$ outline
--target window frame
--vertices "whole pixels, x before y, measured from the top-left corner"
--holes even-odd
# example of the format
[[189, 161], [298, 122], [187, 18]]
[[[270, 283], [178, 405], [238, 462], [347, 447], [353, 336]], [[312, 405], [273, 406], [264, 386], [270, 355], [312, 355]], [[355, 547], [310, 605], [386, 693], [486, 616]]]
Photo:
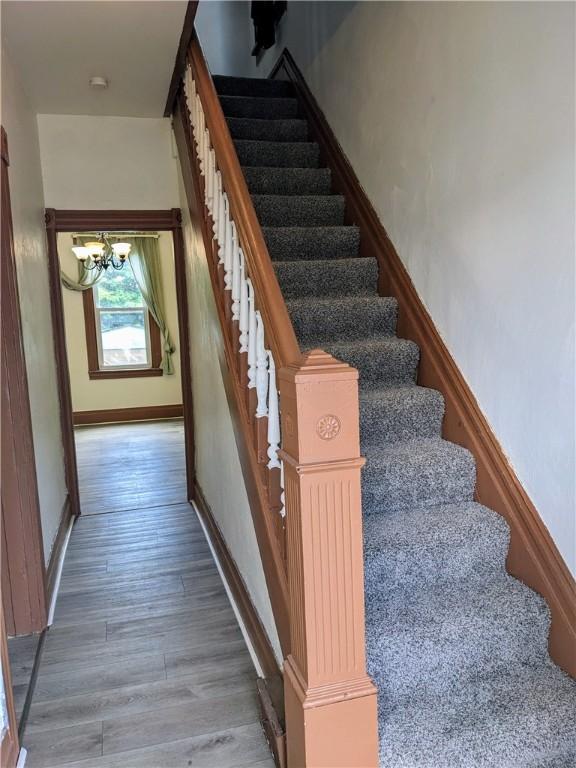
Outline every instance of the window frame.
[[82, 291], [85, 325], [86, 344], [88, 367], [88, 374], [90, 379], [111, 379], [163, 376], [163, 372], [160, 366], [162, 358], [162, 352], [160, 331], [157, 324], [146, 307], [138, 308], [143, 310], [148, 319], [147, 330], [150, 349], [151, 365], [147, 366], [140, 365], [128, 367], [102, 367], [100, 360], [99, 325], [98, 311], [96, 307], [94, 295], [94, 288]]

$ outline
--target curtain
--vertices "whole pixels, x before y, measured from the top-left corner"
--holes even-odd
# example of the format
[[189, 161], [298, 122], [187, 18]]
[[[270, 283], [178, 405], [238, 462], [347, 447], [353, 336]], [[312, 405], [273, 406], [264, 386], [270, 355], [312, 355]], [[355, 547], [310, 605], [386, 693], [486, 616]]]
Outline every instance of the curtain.
[[128, 258], [134, 274], [135, 279], [140, 289], [148, 310], [159, 327], [163, 341], [163, 352], [161, 368], [166, 376], [174, 373], [172, 359], [175, 349], [165, 318], [164, 300], [158, 239], [149, 237], [143, 238], [133, 237], [135, 238], [122, 238], [123, 241], [131, 243], [132, 247]]
[[[96, 270], [88, 270], [83, 262], [78, 261], [78, 279], [75, 280], [66, 275], [62, 269], [60, 272], [61, 282], [67, 289], [75, 291], [84, 291], [93, 287], [103, 277], [103, 273]], [[94, 237], [75, 237], [76, 245], [84, 245], [91, 240], [94, 240]]]

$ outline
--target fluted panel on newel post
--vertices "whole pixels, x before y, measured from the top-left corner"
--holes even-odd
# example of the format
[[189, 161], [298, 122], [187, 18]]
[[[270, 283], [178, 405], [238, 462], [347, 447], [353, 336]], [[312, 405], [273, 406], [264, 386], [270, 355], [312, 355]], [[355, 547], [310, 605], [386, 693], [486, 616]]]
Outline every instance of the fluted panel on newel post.
[[284, 666], [288, 767], [365, 768], [378, 765], [377, 709], [376, 690], [366, 671], [360, 470], [365, 460], [360, 455], [359, 432], [358, 371], [320, 350], [313, 350], [302, 357], [299, 363], [283, 368], [279, 374], [282, 429], [282, 457], [284, 461], [288, 568], [291, 626], [291, 651]]

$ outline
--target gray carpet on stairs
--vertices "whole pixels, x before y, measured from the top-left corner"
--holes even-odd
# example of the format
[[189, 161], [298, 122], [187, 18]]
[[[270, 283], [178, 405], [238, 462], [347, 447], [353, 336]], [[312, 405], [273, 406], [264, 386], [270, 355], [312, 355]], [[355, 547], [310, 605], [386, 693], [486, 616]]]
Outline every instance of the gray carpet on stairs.
[[360, 257], [358, 228], [345, 225], [345, 201], [330, 190], [330, 172], [320, 166], [319, 148], [313, 143], [290, 82], [215, 76], [215, 83], [301, 348], [321, 347], [360, 370], [361, 443], [367, 461], [362, 480], [368, 665], [378, 689], [381, 766], [388, 768], [573, 768], [576, 764], [576, 683], [554, 665], [547, 654], [549, 611], [543, 599], [504, 571], [510, 531], [503, 518], [473, 500], [476, 470], [474, 458], [466, 449], [441, 439], [444, 404], [441, 393], [417, 386], [418, 345], [395, 336], [397, 300], [378, 296], [376, 261]]

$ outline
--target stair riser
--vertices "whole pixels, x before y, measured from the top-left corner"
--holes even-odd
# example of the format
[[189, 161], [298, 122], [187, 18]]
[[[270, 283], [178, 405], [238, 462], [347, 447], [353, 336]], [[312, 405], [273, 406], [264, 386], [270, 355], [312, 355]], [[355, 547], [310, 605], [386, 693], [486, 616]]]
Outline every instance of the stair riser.
[[402, 390], [398, 398], [385, 400], [380, 402], [370, 398], [360, 398], [360, 429], [362, 446], [379, 445], [406, 441], [410, 439], [440, 437], [444, 412], [444, 399], [438, 391], [415, 388], [413, 392]]
[[258, 218], [262, 226], [297, 226], [302, 227], [337, 226], [343, 223], [344, 217], [344, 199], [338, 196], [299, 197], [277, 196], [262, 196], [254, 195], [253, 200]]
[[235, 140], [235, 145], [238, 157], [242, 166], [251, 167], [292, 168], [319, 168], [319, 150], [317, 144], [306, 142], [259, 142], [240, 140]]
[[375, 262], [370, 259], [358, 259], [347, 262], [343, 261], [325, 262], [284, 262], [275, 264], [275, 269], [281, 289], [285, 299], [320, 296], [367, 295], [375, 293]]
[[298, 115], [298, 105], [296, 99], [284, 98], [258, 98], [227, 96], [222, 96], [220, 100], [225, 117], [265, 118], [274, 119], [296, 118]]
[[213, 79], [217, 92], [220, 96], [224, 95], [235, 96], [269, 97], [280, 98], [294, 96], [294, 89], [292, 83], [284, 80], [264, 79], [237, 78], [218, 75], [214, 75]]
[[464, 454], [448, 465], [438, 461], [423, 468], [400, 463], [384, 467], [380, 465], [373, 467], [369, 458], [363, 470], [363, 513], [367, 515], [374, 514], [389, 514], [421, 506], [434, 506], [472, 500], [474, 492], [476, 477], [474, 459]]
[[396, 326], [397, 306], [395, 300], [379, 298], [356, 299], [353, 306], [349, 300], [336, 298], [332, 302], [320, 301], [316, 303], [296, 301], [288, 302], [288, 308], [298, 340], [304, 347], [313, 345], [322, 347], [324, 343], [343, 338], [361, 338], [372, 335], [393, 335]]
[[[367, 609], [367, 647], [370, 673], [377, 685], [393, 700], [398, 701], [417, 695], [425, 688], [427, 695], [446, 695], [452, 686], [461, 685], [463, 680], [471, 678], [479, 668], [485, 674], [495, 674], [512, 663], [537, 664], [545, 660], [547, 653], [547, 638], [549, 627], [549, 613], [542, 599], [527, 590], [524, 599], [517, 599], [513, 595], [510, 600], [510, 612], [506, 614], [502, 601], [487, 615], [480, 611], [464, 610], [457, 620], [441, 624], [430, 622], [430, 616], [422, 617], [423, 624], [391, 626], [381, 614], [371, 617], [369, 602]], [[370, 631], [371, 621], [376, 621], [377, 632]], [[514, 621], [519, 615], [522, 621]]]
[[287, 168], [267, 168], [243, 167], [244, 174], [249, 190], [252, 194], [275, 195], [329, 195], [331, 190], [331, 177], [329, 169]]
[[367, 388], [382, 387], [415, 383], [419, 357], [419, 351], [417, 346], [411, 342], [396, 339], [394, 343], [380, 345], [376, 348], [367, 350], [357, 349], [352, 346], [328, 343], [325, 348], [329, 353], [359, 370], [360, 376], [360, 385]]
[[[367, 602], [378, 600], [382, 593], [382, 585], [385, 584], [387, 590], [405, 588], [410, 586], [417, 590], [425, 583], [431, 586], [466, 580], [477, 583], [480, 589], [482, 583], [504, 572], [509, 542], [509, 532], [505, 528], [495, 537], [493, 531], [481, 531], [483, 538], [463, 539], [452, 538], [433, 547], [424, 547], [417, 544], [384, 544], [379, 552], [371, 552], [365, 556], [364, 565]], [[435, 525], [433, 510], [431, 510], [429, 525]], [[471, 546], [472, 541], [476, 542], [476, 546]]]
[[306, 121], [297, 119], [275, 120], [268, 120], [249, 118], [226, 118], [232, 139], [277, 142], [307, 142], [309, 136], [308, 125]]
[[263, 232], [271, 258], [278, 261], [317, 260], [345, 258], [354, 258], [358, 256], [360, 236], [357, 227], [348, 227], [322, 228], [263, 228]]
[[230, 133], [233, 139], [275, 142], [307, 142], [309, 136], [308, 125], [306, 121], [297, 119], [275, 120], [268, 120], [249, 118], [228, 118], [227, 121]]

